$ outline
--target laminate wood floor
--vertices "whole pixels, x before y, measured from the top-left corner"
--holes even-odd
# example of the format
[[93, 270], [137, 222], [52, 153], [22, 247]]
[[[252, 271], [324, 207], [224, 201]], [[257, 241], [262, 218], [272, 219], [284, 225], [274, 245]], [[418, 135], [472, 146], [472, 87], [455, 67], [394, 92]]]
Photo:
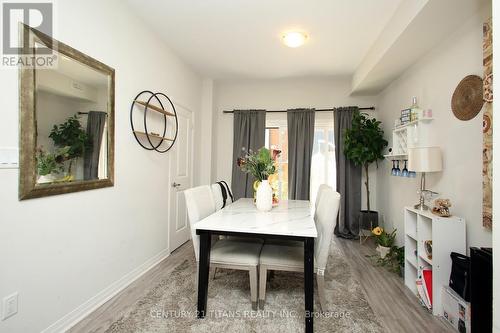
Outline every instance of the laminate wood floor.
[[[443, 321], [436, 318], [420, 306], [416, 298], [404, 285], [403, 280], [393, 273], [389, 272], [384, 268], [374, 266], [366, 256], [375, 253], [374, 246], [368, 243], [362, 245], [357, 241], [335, 239], [340, 244], [353, 273], [357, 276], [364, 291], [367, 300], [386, 331], [391, 333], [416, 332], [434, 333], [441, 332], [453, 332]], [[69, 330], [70, 333], [93, 333], [104, 332], [112, 323], [133, 310], [136, 302], [143, 296], [145, 291], [155, 286], [188, 256], [194, 256], [191, 242], [188, 242], [175, 251], [171, 255], [125, 289], [86, 317]]]
[[420, 305], [415, 295], [405, 286], [402, 278], [383, 267], [378, 267], [373, 265], [367, 255], [371, 255], [376, 254], [375, 245], [369, 241], [363, 244], [358, 241], [337, 238], [337, 241], [341, 246], [346, 256], [348, 263], [353, 271], [365, 292], [366, 298], [373, 310], [387, 331], [397, 333], [402, 332], [429, 333], [454, 332], [444, 321], [434, 316]]

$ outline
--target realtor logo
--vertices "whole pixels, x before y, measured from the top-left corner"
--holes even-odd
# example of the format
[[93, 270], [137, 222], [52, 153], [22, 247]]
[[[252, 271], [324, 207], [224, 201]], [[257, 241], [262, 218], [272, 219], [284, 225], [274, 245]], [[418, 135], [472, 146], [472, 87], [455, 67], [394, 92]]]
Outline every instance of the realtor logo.
[[1, 26], [2, 30], [2, 67], [12, 67], [17, 68], [18, 65], [25, 66], [50, 67], [54, 67], [56, 58], [52, 49], [45, 47], [42, 42], [35, 45], [29, 45], [34, 40], [26, 35], [20, 38], [19, 29], [23, 29], [22, 24], [39, 31], [51, 37], [53, 36], [54, 11], [54, 6], [52, 1], [27, 2], [11, 1], [6, 0], [2, 2], [2, 22]]

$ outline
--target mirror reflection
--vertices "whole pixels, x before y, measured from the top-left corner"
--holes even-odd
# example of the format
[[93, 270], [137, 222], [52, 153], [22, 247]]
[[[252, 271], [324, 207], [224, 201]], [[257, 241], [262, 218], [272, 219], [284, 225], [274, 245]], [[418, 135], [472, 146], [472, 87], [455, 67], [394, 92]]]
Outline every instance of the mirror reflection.
[[108, 178], [107, 171], [108, 154], [107, 150], [108, 104], [109, 93], [108, 80], [109, 76], [62, 54], [58, 54], [58, 68], [42, 69], [37, 69], [36, 74], [35, 96], [36, 124], [37, 133], [36, 140], [36, 186], [55, 183], [103, 179]]

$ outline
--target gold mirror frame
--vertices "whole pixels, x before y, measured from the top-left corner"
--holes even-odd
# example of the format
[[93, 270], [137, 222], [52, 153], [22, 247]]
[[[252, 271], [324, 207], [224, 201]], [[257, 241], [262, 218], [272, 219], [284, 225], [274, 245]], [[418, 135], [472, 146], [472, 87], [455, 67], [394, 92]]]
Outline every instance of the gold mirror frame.
[[115, 73], [114, 69], [55, 39], [33, 28], [23, 25], [20, 29], [20, 39], [29, 38], [32, 46], [37, 41], [65, 56], [88, 66], [108, 76], [108, 101], [107, 148], [108, 158], [106, 179], [82, 180], [65, 183], [46, 184], [37, 187], [36, 177], [37, 173], [36, 164], [37, 127], [36, 110], [36, 68], [21, 66], [19, 70], [19, 90], [20, 116], [19, 145], [20, 149], [19, 160], [19, 200], [29, 199], [74, 192], [114, 186], [114, 143]]

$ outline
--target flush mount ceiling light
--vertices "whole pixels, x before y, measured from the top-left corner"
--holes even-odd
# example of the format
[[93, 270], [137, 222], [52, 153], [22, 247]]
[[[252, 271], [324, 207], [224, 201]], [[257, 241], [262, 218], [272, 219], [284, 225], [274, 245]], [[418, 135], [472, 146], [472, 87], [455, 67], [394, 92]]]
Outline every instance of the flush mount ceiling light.
[[308, 37], [305, 33], [301, 32], [293, 31], [285, 33], [282, 37], [283, 41], [283, 43], [287, 46], [292, 48], [296, 48], [302, 46], [305, 42]]

